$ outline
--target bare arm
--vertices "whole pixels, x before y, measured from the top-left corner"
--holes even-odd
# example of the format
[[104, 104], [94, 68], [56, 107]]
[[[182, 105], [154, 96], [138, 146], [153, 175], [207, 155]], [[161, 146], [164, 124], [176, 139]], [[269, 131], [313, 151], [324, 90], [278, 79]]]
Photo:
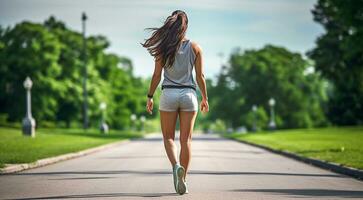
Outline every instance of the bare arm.
[[202, 51], [198, 44], [193, 43], [193, 49], [196, 55], [195, 66], [196, 77], [197, 83], [201, 92], [202, 96], [203, 99], [208, 100], [206, 84], [205, 80], [203, 64], [203, 60]]
[[193, 50], [196, 56], [195, 62], [195, 66], [196, 78], [198, 86], [201, 92], [202, 98], [201, 105], [200, 107], [201, 111], [207, 112], [209, 111], [209, 107], [208, 100], [206, 83], [204, 74], [203, 61], [202, 51], [200, 47], [200, 46], [195, 43], [192, 43]]
[[[156, 59], [155, 62], [155, 66], [154, 71], [150, 85], [148, 93], [148, 96], [153, 96], [154, 93], [156, 89], [160, 82], [161, 78], [162, 68], [162, 64], [161, 59]], [[147, 111], [151, 114], [152, 114], [153, 106], [153, 100], [152, 98], [148, 98], [147, 105]]]
[[153, 95], [156, 89], [160, 82], [161, 78], [162, 66], [161, 61], [162, 60], [159, 59], [155, 60], [155, 66], [154, 71], [150, 85], [148, 94], [151, 95]]

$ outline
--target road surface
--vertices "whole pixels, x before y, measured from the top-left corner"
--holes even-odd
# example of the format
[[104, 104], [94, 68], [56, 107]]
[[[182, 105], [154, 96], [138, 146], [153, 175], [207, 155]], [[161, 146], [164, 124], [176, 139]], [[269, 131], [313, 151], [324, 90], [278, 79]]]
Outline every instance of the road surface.
[[188, 177], [189, 194], [181, 196], [174, 193], [171, 168], [164, 151], [161, 135], [156, 135], [122, 144], [116, 147], [82, 157], [15, 174], [0, 176], [0, 199], [195, 199], [199, 200], [218, 199], [228, 200], [233, 199], [279, 199], [363, 199], [363, 182], [341, 175], [324, 170], [254, 147], [230, 140], [221, 138], [215, 135], [193, 135], [193, 156]]

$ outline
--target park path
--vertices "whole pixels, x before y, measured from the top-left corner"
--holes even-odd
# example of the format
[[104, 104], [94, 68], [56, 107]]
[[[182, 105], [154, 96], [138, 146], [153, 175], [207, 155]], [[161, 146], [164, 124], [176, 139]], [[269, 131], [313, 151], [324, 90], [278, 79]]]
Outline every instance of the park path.
[[189, 178], [189, 194], [181, 196], [175, 194], [172, 183], [171, 167], [168, 162], [164, 152], [161, 135], [155, 135], [125, 143], [113, 148], [82, 157], [35, 169], [25, 171], [16, 174], [0, 176], [0, 199], [160, 199], [195, 199], [199, 200], [218, 199], [228, 200], [233, 199], [292, 199], [296, 198], [313, 199], [363, 199], [363, 182], [324, 170], [254, 147], [213, 135], [195, 134], [193, 138], [193, 156]]

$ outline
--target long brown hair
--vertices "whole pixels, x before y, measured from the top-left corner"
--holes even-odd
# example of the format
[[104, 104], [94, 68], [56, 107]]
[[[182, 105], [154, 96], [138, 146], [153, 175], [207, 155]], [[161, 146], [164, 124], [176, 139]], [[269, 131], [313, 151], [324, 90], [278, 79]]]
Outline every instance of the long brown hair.
[[164, 25], [159, 28], [147, 28], [153, 32], [150, 38], [145, 40], [145, 42], [141, 45], [146, 48], [152, 56], [156, 59], [161, 59], [163, 66], [170, 67], [173, 65], [177, 51], [181, 44], [186, 32], [188, 25], [188, 19], [186, 13], [180, 10], [176, 10], [165, 20]]

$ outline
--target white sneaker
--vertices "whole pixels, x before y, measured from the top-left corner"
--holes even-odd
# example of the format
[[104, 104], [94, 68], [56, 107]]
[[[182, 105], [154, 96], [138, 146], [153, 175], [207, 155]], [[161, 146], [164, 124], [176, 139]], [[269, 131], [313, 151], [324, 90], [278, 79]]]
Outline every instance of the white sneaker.
[[186, 184], [184, 180], [183, 179], [183, 178], [185, 174], [185, 170], [183, 166], [179, 166], [176, 170], [177, 174], [177, 193], [179, 193], [181, 195], [185, 194], [187, 189], [186, 186]]
[[173, 170], [173, 176], [174, 188], [177, 193], [179, 193], [178, 190], [178, 186], [177, 188], [178, 183], [177, 172], [177, 170], [180, 166], [178, 163], [174, 165]]

